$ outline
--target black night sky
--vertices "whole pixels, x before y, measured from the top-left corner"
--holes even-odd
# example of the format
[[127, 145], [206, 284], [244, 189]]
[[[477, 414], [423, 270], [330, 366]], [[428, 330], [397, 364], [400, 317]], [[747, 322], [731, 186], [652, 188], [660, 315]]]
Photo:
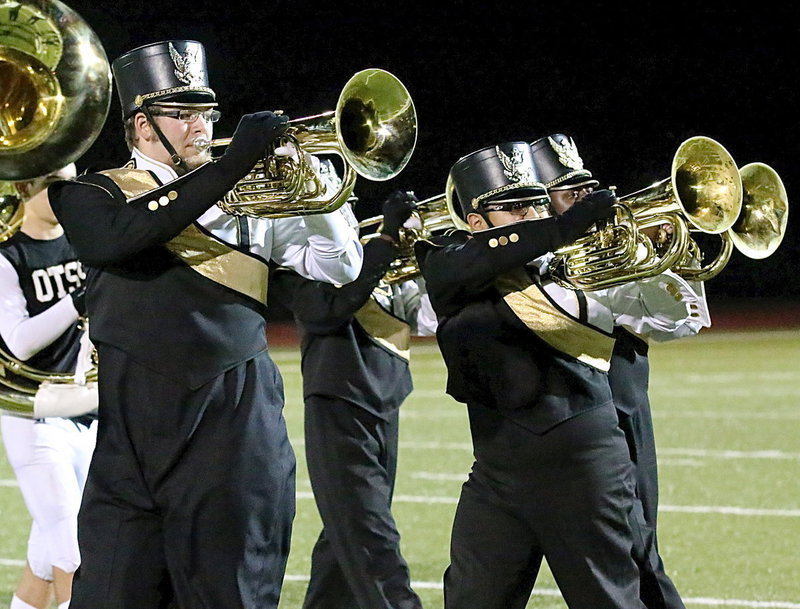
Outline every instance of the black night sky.
[[[442, 193], [449, 167], [461, 156], [482, 147], [509, 140], [532, 140], [556, 131], [573, 135], [586, 165], [604, 185], [616, 185], [623, 195], [668, 176], [673, 153], [684, 139], [694, 135], [712, 136], [726, 147], [740, 166], [755, 161], [765, 162], [780, 172], [791, 200], [800, 192], [798, 161], [798, 68], [800, 28], [795, 8], [774, 9], [767, 3], [731, 3], [721, 9], [710, 3], [606, 2], [450, 2], [407, 3], [264, 0], [256, 3], [189, 1], [74, 0], [66, 2], [96, 30], [111, 60], [136, 46], [169, 38], [195, 38], [206, 46], [211, 84], [222, 104], [223, 115], [215, 134], [231, 135], [241, 113], [281, 108], [290, 116], [304, 116], [333, 108], [342, 86], [353, 73], [369, 66], [394, 72], [410, 90], [419, 116], [419, 137], [415, 155], [404, 172], [392, 182], [376, 184], [360, 181], [357, 190], [362, 200], [380, 200], [391, 188], [413, 189], [420, 198]], [[800, 247], [797, 216], [792, 211], [784, 244], [772, 258], [752, 262], [736, 252], [726, 270], [708, 284], [709, 296], [764, 296], [800, 299], [800, 281], [795, 270]], [[101, 160], [122, 163], [126, 156], [115, 93], [107, 126], [78, 168]]]

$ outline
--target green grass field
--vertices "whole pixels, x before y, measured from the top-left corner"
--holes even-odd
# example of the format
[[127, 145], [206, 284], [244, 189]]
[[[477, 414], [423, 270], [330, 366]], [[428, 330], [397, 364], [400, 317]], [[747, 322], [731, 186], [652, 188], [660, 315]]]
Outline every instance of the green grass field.
[[[651, 350], [651, 397], [658, 441], [661, 486], [660, 543], [665, 563], [688, 607], [800, 609], [800, 371], [800, 331], [718, 332], [655, 347]], [[428, 608], [442, 607], [441, 577], [447, 563], [450, 526], [460, 488], [472, 461], [465, 409], [444, 394], [445, 371], [434, 342], [416, 342], [412, 350], [415, 391], [403, 407], [399, 469], [394, 510], [416, 588]], [[298, 512], [281, 608], [300, 608], [309, 570], [309, 555], [320, 526], [303, 461], [302, 418], [298, 352], [283, 347], [272, 351], [286, 381], [287, 404], [285, 412], [298, 458]], [[4, 454], [0, 466], [0, 608], [11, 597], [22, 563], [29, 519]], [[548, 571], [541, 574], [529, 607], [554, 609], [566, 607]]]

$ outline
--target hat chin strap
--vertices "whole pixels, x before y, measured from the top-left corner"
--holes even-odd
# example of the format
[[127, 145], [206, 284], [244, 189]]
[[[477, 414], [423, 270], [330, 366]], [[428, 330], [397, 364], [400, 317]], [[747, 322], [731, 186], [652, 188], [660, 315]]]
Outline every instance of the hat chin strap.
[[488, 215], [488, 211], [482, 208], [479, 208], [478, 212], [479, 214], [484, 220], [489, 228], [495, 228], [495, 226], [492, 222]]
[[170, 161], [176, 166], [181, 169], [182, 173], [188, 173], [190, 170], [185, 160], [179, 156], [172, 145], [163, 133], [157, 124], [146, 105], [141, 105], [141, 111], [142, 111], [164, 147], [170, 156]]

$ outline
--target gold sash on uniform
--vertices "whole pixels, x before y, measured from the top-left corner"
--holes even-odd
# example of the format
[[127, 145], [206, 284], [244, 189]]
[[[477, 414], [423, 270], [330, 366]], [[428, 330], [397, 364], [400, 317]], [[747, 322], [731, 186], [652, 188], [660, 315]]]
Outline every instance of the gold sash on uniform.
[[[192, 224], [164, 245], [192, 269], [205, 277], [262, 303], [266, 303], [268, 278], [268, 265], [263, 261], [235, 249], [212, 236], [206, 234]], [[160, 187], [149, 171], [127, 168], [123, 168], [101, 172], [116, 183], [128, 200]]]
[[552, 347], [586, 364], [603, 371], [608, 371], [615, 341], [613, 337], [582, 323], [558, 309], [543, 292], [541, 287], [534, 282], [522, 268], [500, 276], [495, 283], [505, 301], [519, 319], [538, 336]]
[[410, 355], [410, 326], [403, 321], [391, 315], [371, 297], [365, 305], [355, 313], [354, 317], [366, 332], [378, 343], [408, 362]]

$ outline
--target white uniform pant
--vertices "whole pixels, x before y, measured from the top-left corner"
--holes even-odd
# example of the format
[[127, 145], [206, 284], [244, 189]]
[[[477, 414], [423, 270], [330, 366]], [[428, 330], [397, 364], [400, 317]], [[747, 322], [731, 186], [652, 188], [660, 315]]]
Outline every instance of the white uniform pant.
[[25, 502], [33, 520], [29, 538], [27, 560], [36, 577], [51, 581], [54, 566], [68, 573], [74, 572], [81, 563], [77, 540], [77, 517], [84, 485], [96, 438], [96, 420], [89, 428], [67, 419], [49, 418], [40, 422], [11, 416], [1, 416], [0, 425], [9, 462], [14, 470]]

